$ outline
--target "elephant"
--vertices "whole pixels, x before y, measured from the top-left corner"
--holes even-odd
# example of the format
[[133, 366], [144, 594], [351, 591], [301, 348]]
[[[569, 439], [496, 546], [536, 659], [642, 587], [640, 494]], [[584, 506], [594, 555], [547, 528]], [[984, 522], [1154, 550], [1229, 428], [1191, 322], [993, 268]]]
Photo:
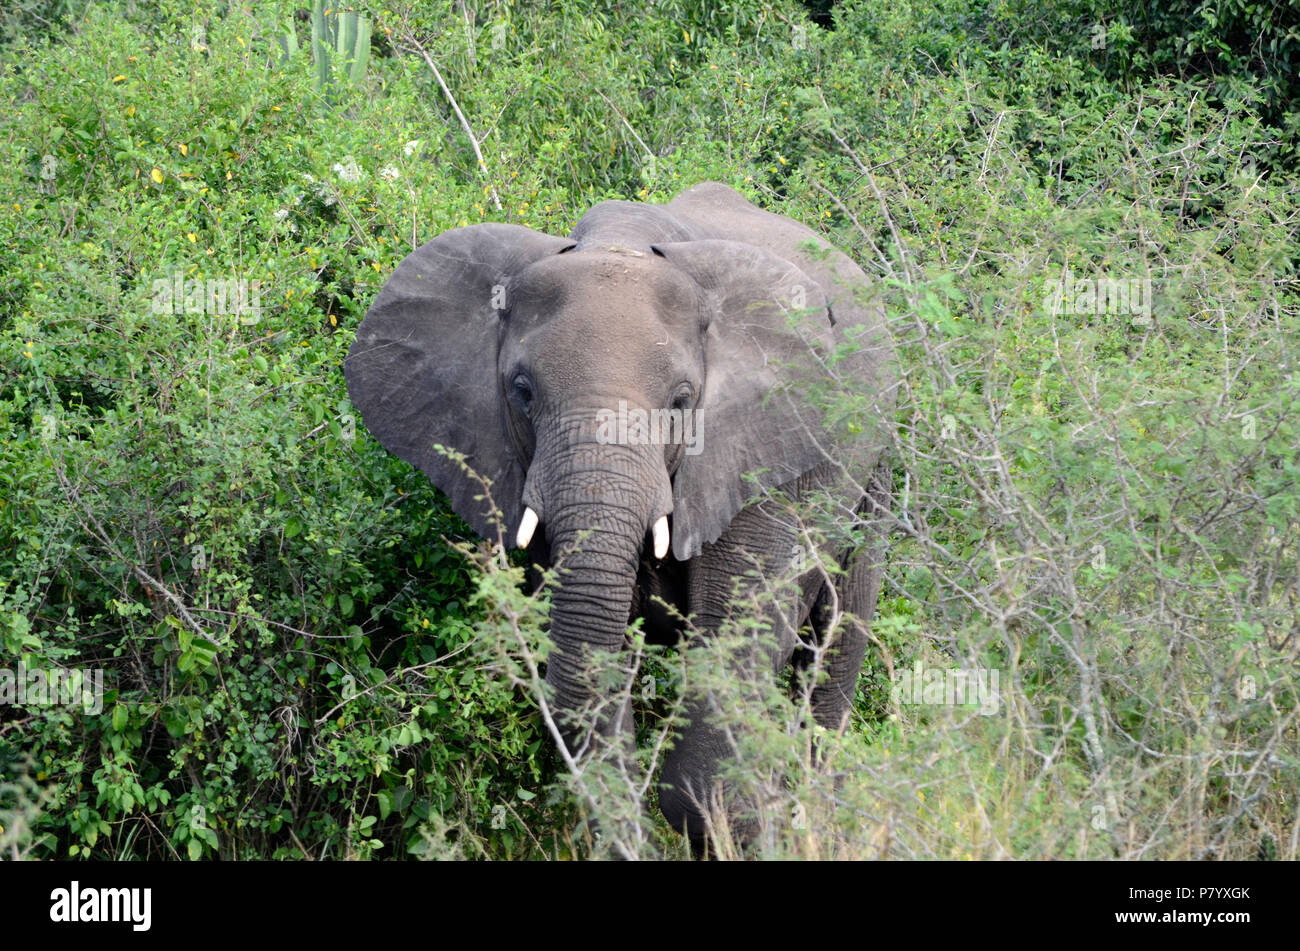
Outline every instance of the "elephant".
[[[566, 238], [518, 225], [489, 222], [447, 230], [410, 253], [387, 280], [360, 324], [344, 365], [350, 398], [369, 431], [386, 449], [423, 470], [476, 533], [525, 550], [535, 565], [564, 565], [551, 595], [546, 685], [571, 750], [582, 749], [580, 713], [600, 703], [602, 689], [588, 671], [591, 657], [626, 652], [629, 622], [641, 617], [647, 637], [679, 638], [686, 617], [696, 637], [709, 638], [724, 626], [737, 596], [762, 584], [751, 569], [789, 570], [803, 540], [781, 500], [823, 490], [839, 501], [850, 522], [872, 528], [868, 541], [833, 553], [840, 571], [797, 573], [793, 596], [764, 603], [771, 635], [754, 639], [750, 660], [736, 665], [737, 676], [771, 676], [800, 660], [800, 630], [819, 636], [832, 606], [849, 618], [825, 650], [811, 705], [816, 723], [835, 731], [846, 725], [882, 577], [884, 515], [891, 503], [889, 447], [899, 371], [882, 310], [862, 293], [869, 283], [863, 270], [801, 223], [759, 208], [726, 185], [705, 181], [661, 205], [609, 199], [592, 206]], [[663, 762], [657, 787], [660, 811], [699, 848], [709, 834], [721, 762], [732, 752], [707, 695], [688, 700], [685, 722]], [[873, 427], [848, 465], [836, 455], [844, 434], [805, 395], [827, 381], [848, 389], [868, 404], [849, 428]], [[587, 724], [586, 741], [626, 747], [634, 731], [627, 703]], [[646, 438], [646, 420], [656, 417], [671, 438]], [[491, 499], [466, 469], [488, 479]], [[698, 419], [693, 439], [682, 419]]]

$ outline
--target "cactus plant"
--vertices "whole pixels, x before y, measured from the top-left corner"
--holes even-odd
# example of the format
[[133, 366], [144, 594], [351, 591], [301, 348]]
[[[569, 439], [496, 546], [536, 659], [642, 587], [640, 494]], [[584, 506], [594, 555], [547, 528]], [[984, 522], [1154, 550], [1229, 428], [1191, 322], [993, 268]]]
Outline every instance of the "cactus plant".
[[[337, 80], [339, 71], [343, 71], [347, 82], [357, 84], [363, 79], [368, 62], [371, 27], [369, 18], [354, 11], [343, 11], [325, 8], [324, 0], [313, 0], [310, 18], [314, 84], [317, 89], [326, 91]], [[287, 61], [297, 55], [299, 45], [296, 33], [291, 23], [279, 40], [283, 53], [282, 61]]]

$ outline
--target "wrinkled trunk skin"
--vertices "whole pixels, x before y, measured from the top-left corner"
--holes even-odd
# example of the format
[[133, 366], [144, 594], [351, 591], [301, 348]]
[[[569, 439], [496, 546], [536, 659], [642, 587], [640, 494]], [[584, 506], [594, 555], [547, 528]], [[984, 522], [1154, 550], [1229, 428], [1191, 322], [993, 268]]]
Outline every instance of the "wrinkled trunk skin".
[[553, 647], [548, 659], [546, 679], [552, 690], [557, 719], [574, 758], [599, 751], [632, 752], [634, 739], [627, 690], [633, 674], [625, 668], [631, 656], [618, 657], [620, 676], [592, 677], [592, 660], [609, 670], [610, 654], [623, 654], [641, 548], [652, 518], [671, 500], [660, 447], [627, 447], [584, 442], [556, 447], [558, 451], [534, 462], [533, 469], [545, 476], [545, 485], [533, 485], [543, 507], [543, 521], [553, 562], [558, 568], [558, 588], [552, 593], [550, 631]]
[[571, 750], [576, 754], [589, 727], [594, 724], [600, 736], [611, 737], [620, 732], [629, 734], [628, 711], [621, 697], [596, 688], [593, 662], [603, 667], [612, 660], [605, 655], [623, 652], [636, 572], [642, 529], [592, 530], [579, 540], [581, 530], [567, 526], [580, 521], [586, 525], [608, 525], [617, 513], [605, 506], [593, 506], [565, 520], [565, 527], [556, 532], [552, 545], [561, 565], [559, 586], [552, 595], [550, 633], [554, 645], [548, 659], [547, 675]]

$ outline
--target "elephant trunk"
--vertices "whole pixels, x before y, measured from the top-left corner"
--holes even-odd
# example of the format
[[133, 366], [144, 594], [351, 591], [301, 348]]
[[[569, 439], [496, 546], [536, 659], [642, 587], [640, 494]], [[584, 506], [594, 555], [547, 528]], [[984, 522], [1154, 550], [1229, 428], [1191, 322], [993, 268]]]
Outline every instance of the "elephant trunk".
[[569, 518], [549, 537], [559, 566], [558, 585], [551, 599], [550, 630], [553, 647], [548, 659], [547, 677], [568, 733], [586, 733], [580, 725], [593, 726], [603, 735], [612, 735], [621, 729], [625, 715], [622, 698], [597, 689], [601, 681], [609, 688], [611, 679], [595, 668], [613, 662], [624, 647], [637, 571], [640, 540], [645, 529], [626, 522], [618, 527], [620, 513], [604, 505], [585, 511], [581, 522], [601, 528], [572, 529]]
[[642, 547], [648, 531], [671, 507], [671, 491], [660, 453], [647, 452], [645, 448], [591, 444], [569, 447], [552, 463], [534, 464], [533, 471], [548, 473], [551, 490], [529, 486], [540, 497], [541, 517], [559, 583], [551, 597], [550, 632], [553, 645], [547, 664], [547, 681], [553, 691], [553, 701], [571, 750], [580, 749], [593, 727], [599, 737], [631, 739], [630, 711], [625, 690], [616, 685], [630, 683], [634, 673], [620, 666], [618, 677], [606, 672], [610, 663], [627, 664], [631, 659], [619, 656], [624, 648]]

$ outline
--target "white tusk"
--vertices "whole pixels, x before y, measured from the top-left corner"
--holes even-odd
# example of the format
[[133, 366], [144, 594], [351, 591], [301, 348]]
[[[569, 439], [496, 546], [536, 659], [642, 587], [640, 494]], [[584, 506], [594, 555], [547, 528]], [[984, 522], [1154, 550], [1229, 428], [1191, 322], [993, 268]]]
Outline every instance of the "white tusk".
[[658, 559], [664, 558], [668, 553], [670, 537], [667, 515], [661, 517], [654, 523], [653, 530], [654, 556]]
[[527, 547], [539, 522], [538, 516], [532, 508], [527, 506], [517, 533], [516, 546], [521, 549]]

